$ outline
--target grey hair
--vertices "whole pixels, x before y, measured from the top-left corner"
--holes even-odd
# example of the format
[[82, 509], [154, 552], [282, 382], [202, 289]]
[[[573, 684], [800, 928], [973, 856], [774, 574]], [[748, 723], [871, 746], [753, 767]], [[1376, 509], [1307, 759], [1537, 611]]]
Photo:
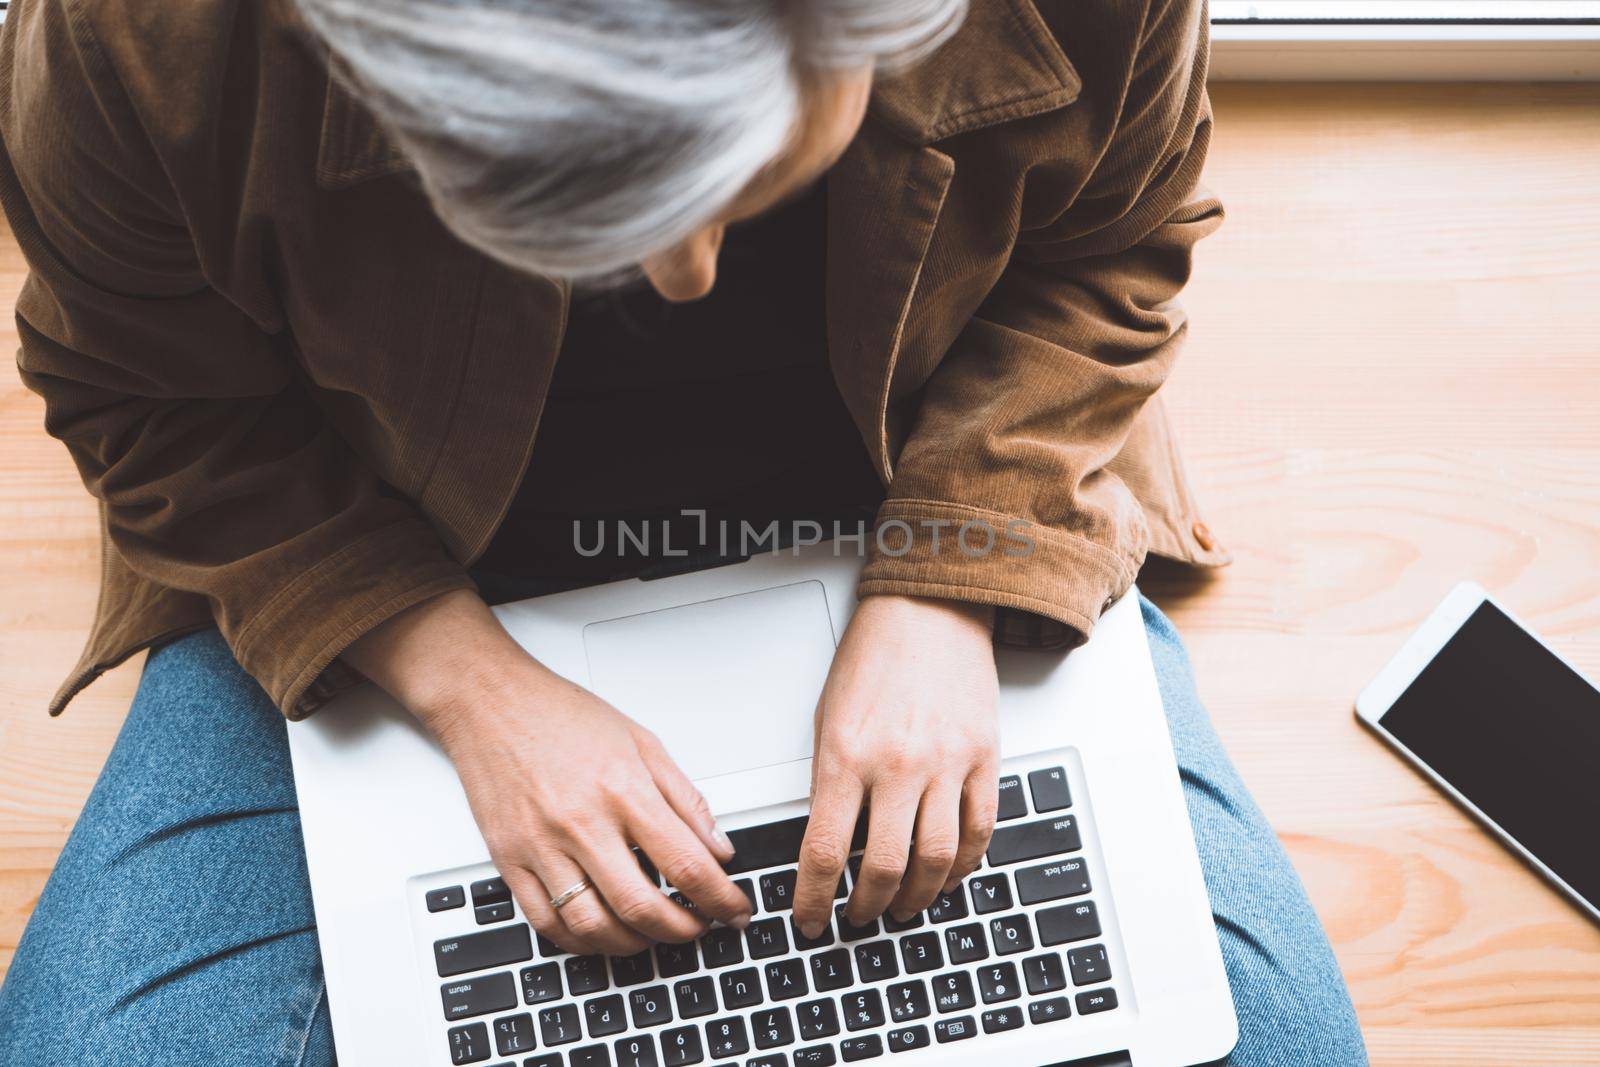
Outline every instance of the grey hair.
[[307, 21], [328, 45], [344, 80], [375, 112], [409, 157], [441, 218], [463, 239], [516, 268], [579, 280], [615, 274], [670, 246], [711, 221], [761, 169], [783, 151], [798, 120], [804, 71], [908, 65], [953, 34], [965, 14], [967, 0], [298, 0]]

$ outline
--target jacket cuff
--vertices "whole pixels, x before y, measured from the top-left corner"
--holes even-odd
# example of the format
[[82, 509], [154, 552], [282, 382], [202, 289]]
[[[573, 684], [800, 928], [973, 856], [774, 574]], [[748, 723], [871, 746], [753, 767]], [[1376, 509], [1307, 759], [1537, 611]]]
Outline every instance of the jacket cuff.
[[1142, 524], [1127, 556], [1087, 539], [1001, 513], [949, 502], [891, 499], [881, 505], [857, 595], [901, 595], [937, 597], [997, 607], [995, 638], [1000, 644], [1037, 649], [1074, 647], [1086, 641], [1102, 612], [1131, 587], [1145, 556], [1147, 535]]
[[369, 532], [312, 567], [272, 597], [234, 637], [234, 655], [290, 720], [302, 720], [339, 692], [363, 680], [354, 669], [335, 661], [353, 642], [405, 608], [450, 591], [475, 587], [467, 572], [448, 555], [432, 527], [421, 518], [410, 518]]

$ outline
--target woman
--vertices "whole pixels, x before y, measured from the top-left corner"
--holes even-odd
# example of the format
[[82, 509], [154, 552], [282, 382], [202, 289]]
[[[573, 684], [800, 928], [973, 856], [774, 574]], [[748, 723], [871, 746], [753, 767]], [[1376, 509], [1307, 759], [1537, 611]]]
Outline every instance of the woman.
[[[591, 555], [584, 521], [659, 521], [682, 546], [707, 517], [753, 524], [846, 517], [868, 507], [897, 538], [868, 538], [861, 597], [818, 705], [816, 778], [794, 914], [808, 931], [825, 924], [860, 806], [871, 799], [866, 852], [847, 916], [910, 915], [976, 866], [997, 802], [993, 639], [1055, 648], [1081, 642], [1151, 549], [1199, 564], [1225, 559], [1198, 522], [1153, 396], [1178, 349], [1191, 247], [1221, 216], [1196, 185], [1210, 131], [1200, 5], [922, 0], [213, 0], [184, 4], [23, 0], [10, 7], [0, 59], [0, 195], [32, 271], [18, 303], [22, 371], [103, 508], [105, 587], [88, 649], [51, 708], [138, 648], [155, 647], [122, 737], [46, 890], [0, 997], [0, 1060], [79, 1062], [332, 1062], [280, 712], [297, 719], [365, 677], [415, 712], [453, 758], [493, 857], [535, 927], [571, 952], [624, 954], [748, 917], [748, 903], [718, 867], [729, 847], [694, 788], [647, 731], [523, 653], [484, 604], [673, 564], [671, 552]], [[1364, 1057], [1337, 968], [1284, 857], [1215, 746], [1168, 624], [1146, 606], [1244, 1032], [1234, 1063], [1351, 1063]], [[960, 553], [936, 535], [974, 521], [1026, 535], [1029, 552]], [[690, 913], [651, 889], [628, 849], [640, 846], [699, 907]]]

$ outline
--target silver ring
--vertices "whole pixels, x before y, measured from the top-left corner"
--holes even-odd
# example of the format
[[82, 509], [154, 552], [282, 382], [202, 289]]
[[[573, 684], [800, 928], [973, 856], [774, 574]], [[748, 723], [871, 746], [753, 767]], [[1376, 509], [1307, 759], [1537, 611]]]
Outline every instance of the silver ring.
[[558, 910], [575, 898], [591, 888], [591, 882], [585, 877], [567, 889], [550, 900], [550, 904], [553, 909]]

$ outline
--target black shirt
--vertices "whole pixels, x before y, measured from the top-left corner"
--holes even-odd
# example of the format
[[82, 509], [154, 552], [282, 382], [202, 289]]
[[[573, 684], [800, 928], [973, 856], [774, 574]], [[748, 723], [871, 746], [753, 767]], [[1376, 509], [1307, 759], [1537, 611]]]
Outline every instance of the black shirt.
[[[755, 528], [807, 518], [825, 522], [875, 505], [883, 493], [859, 434], [843, 403], [827, 363], [823, 296], [826, 204], [822, 182], [804, 196], [764, 216], [727, 229], [714, 290], [701, 301], [672, 305], [646, 286], [575, 297], [528, 468], [508, 514], [478, 566], [482, 570], [519, 577], [609, 579], [660, 567], [678, 551], [719, 547], [721, 529], [736, 550], [741, 520]], [[707, 517], [683, 516], [684, 509], [705, 509]]]

